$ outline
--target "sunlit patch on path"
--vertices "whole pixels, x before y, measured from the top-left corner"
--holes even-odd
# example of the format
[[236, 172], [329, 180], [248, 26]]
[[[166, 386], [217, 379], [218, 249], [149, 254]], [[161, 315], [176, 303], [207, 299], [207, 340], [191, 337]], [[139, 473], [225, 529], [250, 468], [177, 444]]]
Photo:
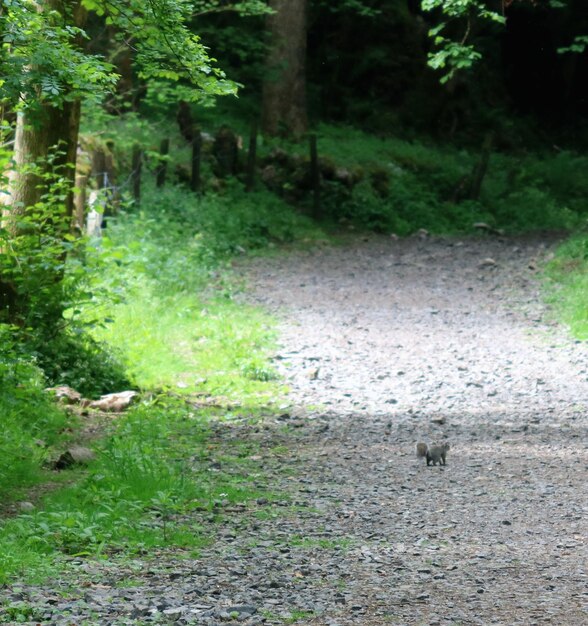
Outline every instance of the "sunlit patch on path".
[[397, 416], [445, 414], [460, 419], [461, 414], [501, 414], [512, 420], [525, 419], [532, 413], [557, 421], [572, 420], [586, 409], [588, 394], [588, 368], [586, 344], [575, 343], [562, 329], [554, 326], [546, 313], [535, 277], [537, 264], [549, 254], [548, 246], [539, 240], [480, 239], [472, 240], [440, 239], [392, 240], [384, 237], [370, 239], [345, 248], [332, 247], [294, 253], [284, 258], [256, 261], [248, 271], [257, 301], [277, 312], [282, 320], [282, 348], [275, 357], [291, 387], [293, 399], [300, 404], [319, 406], [329, 413]]

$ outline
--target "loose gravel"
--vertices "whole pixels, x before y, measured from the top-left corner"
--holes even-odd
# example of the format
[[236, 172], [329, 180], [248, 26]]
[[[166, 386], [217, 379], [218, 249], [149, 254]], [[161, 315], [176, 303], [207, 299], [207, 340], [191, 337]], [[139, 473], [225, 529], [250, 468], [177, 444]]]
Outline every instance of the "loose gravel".
[[[511, 239], [489, 238], [456, 240], [424, 237], [401, 240], [373, 237], [340, 247], [323, 247], [240, 263], [236, 270], [246, 276], [250, 288], [243, 297], [272, 311], [280, 321], [280, 346], [273, 361], [290, 385], [291, 406], [263, 425], [218, 424], [215, 435], [220, 442], [247, 438], [260, 443], [259, 468], [269, 476], [279, 499], [225, 512], [215, 542], [194, 560], [171, 550], [139, 558], [98, 562], [72, 558], [68, 577], [40, 586], [20, 586], [0, 591], [11, 606], [22, 604], [35, 608], [29, 624], [219, 624], [410, 625], [538, 625], [579, 626], [588, 623], [586, 444], [587, 440], [588, 344], [575, 341], [552, 320], [542, 300], [535, 274], [554, 243], [544, 238]], [[429, 466], [415, 456], [415, 442], [442, 439], [451, 443], [446, 466]]]

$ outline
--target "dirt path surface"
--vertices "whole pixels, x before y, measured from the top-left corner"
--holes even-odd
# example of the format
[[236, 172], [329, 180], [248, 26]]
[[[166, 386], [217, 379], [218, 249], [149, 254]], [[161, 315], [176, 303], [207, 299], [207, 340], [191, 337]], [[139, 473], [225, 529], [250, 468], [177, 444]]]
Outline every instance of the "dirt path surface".
[[[292, 387], [292, 397], [323, 424], [321, 439], [311, 437], [297, 453], [307, 470], [314, 495], [312, 505], [326, 510], [332, 534], [356, 541], [345, 562], [347, 603], [333, 613], [341, 624], [588, 624], [587, 478], [588, 354], [586, 343], [576, 342], [548, 320], [534, 275], [538, 264], [549, 254], [549, 247], [539, 240], [405, 240], [371, 239], [343, 249], [331, 248], [296, 254], [274, 261], [258, 260], [248, 271], [255, 298], [282, 318], [281, 348], [276, 361]], [[428, 467], [414, 459], [414, 442], [447, 439], [452, 443], [447, 468]], [[330, 624], [322, 617], [313, 623]]]
[[[259, 510], [227, 512], [217, 541], [194, 561], [163, 553], [155, 559], [121, 563], [74, 563], [78, 590], [55, 588], [49, 600], [47, 588], [25, 588], [18, 593], [40, 606], [37, 622], [60, 624], [225, 624], [404, 625], [537, 625], [579, 626], [588, 623], [587, 476], [588, 344], [575, 342], [547, 319], [535, 279], [535, 269], [550, 249], [537, 240], [373, 239], [248, 263], [240, 268], [252, 287], [246, 298], [273, 310], [280, 319], [280, 347], [274, 361], [291, 386], [292, 408], [266, 426], [218, 425], [218, 441], [248, 437], [261, 445], [260, 469], [272, 476], [274, 490], [291, 496], [273, 503], [259, 502]], [[451, 444], [446, 467], [428, 467], [414, 456], [415, 442], [447, 438]]]
[[371, 239], [351, 247], [327, 249], [293, 255], [273, 261], [259, 260], [248, 272], [255, 289], [255, 300], [283, 317], [282, 346], [278, 359], [288, 361], [283, 370], [300, 405], [318, 405], [329, 412], [375, 416], [432, 416], [439, 412], [461, 423], [480, 415], [517, 422], [551, 416], [553, 421], [573, 421], [582, 414], [578, 404], [588, 400], [587, 344], [576, 344], [545, 320], [541, 294], [533, 277], [538, 263], [547, 253], [542, 242], [482, 240], [468, 241]]

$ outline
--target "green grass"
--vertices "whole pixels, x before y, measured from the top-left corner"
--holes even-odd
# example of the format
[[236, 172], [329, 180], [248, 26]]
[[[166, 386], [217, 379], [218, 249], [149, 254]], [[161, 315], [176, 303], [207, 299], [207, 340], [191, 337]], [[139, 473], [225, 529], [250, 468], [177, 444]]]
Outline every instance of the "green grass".
[[131, 211], [112, 221], [99, 253], [102, 270], [96, 281], [95, 290], [98, 295], [82, 314], [87, 319], [107, 320], [93, 327], [93, 338], [115, 347], [135, 385], [143, 389], [166, 388], [223, 397], [250, 407], [265, 405], [281, 392], [276, 373], [268, 360], [274, 341], [274, 320], [260, 310], [237, 301], [239, 283], [230, 273], [226, 262], [240, 250], [263, 250], [274, 242], [288, 242], [321, 235], [320, 231], [282, 205], [266, 206], [255, 196], [235, 206], [230, 198], [210, 197], [201, 198], [178, 188], [152, 193], [139, 213]]
[[558, 317], [568, 326], [575, 337], [584, 340], [588, 339], [588, 235], [579, 235], [573, 237], [561, 246], [557, 252], [556, 256], [547, 267], [545, 273], [547, 281], [548, 300], [554, 308]]
[[97, 446], [97, 459], [77, 483], [47, 495], [36, 511], [6, 520], [0, 526], [0, 583], [6, 583], [17, 577], [38, 580], [60, 569], [63, 556], [98, 557], [121, 552], [130, 555], [172, 546], [193, 552], [210, 542], [213, 531], [205, 524], [202, 516], [221, 513], [224, 506], [260, 498], [273, 499], [272, 494], [259, 487], [259, 474], [253, 461], [231, 453], [231, 444], [224, 444], [222, 469], [211, 472], [209, 467], [218, 460], [213, 454], [222, 452], [210, 443], [207, 418], [197, 413], [185, 400], [162, 397], [156, 401], [138, 405], [118, 422], [112, 433]]
[[0, 623], [5, 623], [10, 624], [38, 622], [43, 619], [43, 612], [36, 607], [32, 607], [27, 602], [15, 602], [17, 603], [12, 603], [8, 606], [4, 606], [0, 603]]
[[[72, 326], [66, 345], [52, 346], [63, 354], [70, 350], [75, 357], [69, 369], [55, 376], [85, 393], [121, 391], [127, 377], [137, 388], [153, 390], [170, 389], [183, 393], [196, 392], [204, 396], [221, 396], [220, 404], [234, 404], [238, 416], [266, 409], [283, 391], [268, 357], [273, 347], [273, 320], [259, 310], [236, 302], [237, 281], [228, 277], [228, 262], [241, 249], [263, 250], [270, 244], [320, 236], [321, 232], [305, 218], [298, 216], [282, 203], [253, 194], [236, 208], [233, 196], [200, 198], [180, 188], [169, 188], [159, 193], [152, 190], [140, 211], [130, 211], [109, 223], [109, 237], [89, 250], [84, 259], [72, 258], [70, 262], [76, 268], [83, 262], [94, 281], [86, 288], [93, 298], [83, 306], [69, 312], [68, 317], [81, 324]], [[41, 468], [55, 446], [69, 436], [75, 437], [76, 422], [56, 407], [42, 390], [46, 383], [34, 357], [15, 341], [13, 329], [0, 325], [0, 410], [5, 434], [0, 442], [0, 495], [3, 501], [16, 498], [26, 487], [48, 478]], [[93, 335], [75, 334], [85, 328]], [[119, 376], [121, 360], [127, 371]], [[85, 342], [87, 352], [77, 350]]]
[[120, 304], [109, 311], [110, 324], [94, 333], [97, 338], [117, 347], [135, 384], [144, 389], [163, 387], [184, 391], [196, 391], [240, 401], [269, 399], [279, 391], [275, 373], [266, 359], [273, 340], [272, 320], [254, 308], [241, 305], [227, 299], [204, 300], [196, 294], [176, 294], [159, 297], [153, 294], [154, 285], [145, 281], [142, 287], [135, 290], [124, 304]]

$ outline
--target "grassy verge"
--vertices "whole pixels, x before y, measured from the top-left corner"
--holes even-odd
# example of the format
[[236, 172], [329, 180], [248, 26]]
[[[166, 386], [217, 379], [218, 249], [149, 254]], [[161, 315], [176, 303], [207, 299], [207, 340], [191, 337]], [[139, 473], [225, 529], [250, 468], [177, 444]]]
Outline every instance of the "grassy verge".
[[[84, 263], [91, 270], [90, 301], [68, 313], [72, 328], [84, 328], [96, 344], [116, 354], [133, 386], [149, 392], [156, 400], [142, 403], [112, 425], [112, 432], [95, 446], [98, 458], [87, 471], [65, 470], [70, 486], [49, 492], [34, 510], [0, 523], [0, 584], [19, 578], [37, 579], [59, 570], [66, 556], [129, 555], [156, 547], [194, 551], [210, 539], [197, 521], [203, 515], [215, 516], [226, 505], [264, 496], [264, 501], [271, 499], [254, 464], [250, 444], [236, 442], [233, 450], [219, 451], [207, 432], [210, 420], [253, 417], [270, 412], [283, 393], [267, 357], [273, 346], [273, 321], [261, 312], [234, 299], [239, 286], [229, 270], [230, 258], [247, 250], [263, 250], [274, 244], [322, 236], [321, 232], [282, 203], [252, 194], [238, 203], [230, 190], [223, 196], [198, 197], [177, 187], [160, 192], [151, 189], [140, 209], [132, 208], [109, 221], [108, 236], [94, 245], [83, 259], [72, 259], [72, 263]], [[3, 440], [0, 493], [18, 497], [21, 488], [37, 480], [55, 479], [52, 473], [38, 469], [47, 452], [34, 441], [43, 437], [48, 445], [76, 435], [75, 421], [53, 406], [43, 391], [42, 373], [24, 355], [21, 367], [14, 354], [4, 351], [0, 374], [13, 384], [1, 387], [0, 406], [9, 416], [7, 424], [14, 425], [13, 437]], [[222, 471], [216, 468], [221, 457]]]
[[16, 576], [29, 580], [39, 580], [59, 570], [65, 557], [99, 557], [122, 553], [127, 556], [165, 548], [181, 549], [192, 555], [211, 540], [202, 523], [203, 519], [220, 515], [224, 506], [264, 497], [265, 501], [271, 498], [262, 484], [263, 480], [250, 457], [255, 453], [250, 445], [219, 448], [210, 438], [207, 424], [211, 415], [194, 409], [187, 401], [162, 396], [158, 400], [137, 406], [119, 421], [108, 436], [97, 447], [97, 459], [74, 485], [48, 494], [37, 511], [5, 521], [0, 528], [0, 583], [7, 583]]
[[197, 392], [237, 400], [241, 403], [258, 404], [263, 397], [269, 402], [278, 391], [278, 386], [266, 384], [276, 379], [276, 375], [267, 361], [266, 354], [273, 337], [271, 320], [255, 309], [220, 299], [204, 300], [196, 295], [187, 294], [159, 297], [146, 285], [134, 293], [131, 300], [114, 308], [111, 313], [113, 321], [95, 334], [118, 348], [134, 383], [143, 389], [166, 388], [184, 392]]
[[548, 299], [553, 306], [561, 320], [568, 325], [574, 336], [584, 340], [588, 339], [588, 235], [579, 235], [572, 238], [560, 247], [555, 257], [547, 267], [546, 272], [549, 293]]
[[[259, 310], [239, 302], [235, 297], [240, 289], [238, 279], [230, 270], [230, 259], [246, 250], [261, 251], [275, 244], [317, 237], [321, 234], [307, 219], [297, 215], [281, 202], [269, 203], [266, 194], [252, 194], [239, 201], [230, 194], [200, 198], [179, 188], [151, 194], [139, 211], [131, 211], [110, 222], [107, 238], [100, 245], [102, 259], [108, 259], [96, 286], [97, 299], [82, 313], [86, 320], [95, 319], [101, 322], [92, 329], [94, 338], [115, 348], [122, 359], [134, 384], [143, 389], [164, 388], [226, 397], [252, 407], [270, 402], [273, 395], [280, 393], [276, 375], [266, 359], [273, 342], [273, 320]], [[113, 302], [112, 294], [120, 294]]]

